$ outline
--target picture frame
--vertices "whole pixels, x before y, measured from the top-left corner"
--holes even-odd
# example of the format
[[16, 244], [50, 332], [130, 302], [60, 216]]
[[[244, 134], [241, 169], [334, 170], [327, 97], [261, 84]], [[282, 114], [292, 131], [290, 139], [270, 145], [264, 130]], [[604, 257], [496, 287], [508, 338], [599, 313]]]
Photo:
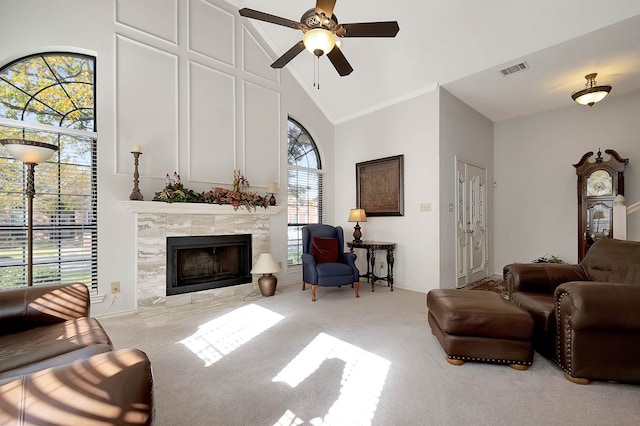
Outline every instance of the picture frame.
[[365, 210], [367, 216], [404, 216], [404, 185], [403, 154], [374, 160], [356, 163], [356, 207]]

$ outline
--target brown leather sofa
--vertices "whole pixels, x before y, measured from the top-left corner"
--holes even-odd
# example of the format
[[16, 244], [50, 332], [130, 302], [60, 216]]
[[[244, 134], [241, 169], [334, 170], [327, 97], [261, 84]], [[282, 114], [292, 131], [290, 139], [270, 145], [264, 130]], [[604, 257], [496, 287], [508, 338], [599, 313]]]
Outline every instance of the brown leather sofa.
[[578, 383], [588, 383], [590, 379], [629, 382], [640, 382], [640, 298], [640, 242], [605, 239], [595, 242], [580, 264], [511, 264], [504, 267], [504, 277], [512, 303], [531, 314], [535, 321], [534, 346], [537, 351], [554, 360], [565, 372], [566, 378]]
[[97, 319], [89, 317], [90, 299], [87, 287], [81, 284], [24, 287], [0, 291], [0, 424], [40, 425], [49, 424], [82, 424], [147, 425], [153, 422], [153, 379], [149, 360], [143, 352], [135, 349], [124, 349], [113, 351], [113, 345]]

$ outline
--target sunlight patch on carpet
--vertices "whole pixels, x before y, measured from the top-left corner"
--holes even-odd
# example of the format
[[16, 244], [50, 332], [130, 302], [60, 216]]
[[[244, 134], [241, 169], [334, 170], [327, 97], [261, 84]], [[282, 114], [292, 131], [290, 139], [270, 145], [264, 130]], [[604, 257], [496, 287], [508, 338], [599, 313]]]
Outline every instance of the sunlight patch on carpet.
[[179, 342], [185, 346], [205, 362], [205, 367], [210, 366], [228, 354], [270, 328], [285, 317], [255, 304], [250, 304], [235, 310], [200, 326], [197, 332]]
[[274, 426], [296, 426], [300, 425], [304, 423], [305, 422], [301, 419], [290, 410], [287, 410], [285, 413], [278, 421]]
[[[311, 419], [309, 423], [315, 426], [324, 425], [371, 425], [377, 406], [391, 363], [387, 360], [379, 356], [324, 333], [321, 333], [308, 345], [274, 378], [272, 382], [283, 382], [294, 388], [316, 371], [327, 359], [340, 359], [346, 363], [342, 374], [340, 395], [324, 417]], [[295, 424], [291, 422], [300, 420], [295, 414], [288, 410], [276, 426]]]

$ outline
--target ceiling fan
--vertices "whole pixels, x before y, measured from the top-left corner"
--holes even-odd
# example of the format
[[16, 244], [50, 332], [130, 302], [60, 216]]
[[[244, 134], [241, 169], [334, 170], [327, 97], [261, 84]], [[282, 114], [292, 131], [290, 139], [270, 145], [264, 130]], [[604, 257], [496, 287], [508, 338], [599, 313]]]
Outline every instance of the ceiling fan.
[[306, 48], [318, 58], [325, 53], [341, 77], [348, 75], [354, 70], [341, 51], [336, 43], [339, 38], [348, 37], [395, 37], [399, 30], [397, 21], [340, 24], [333, 12], [336, 0], [317, 0], [315, 8], [310, 9], [303, 14], [299, 22], [247, 8], [240, 9], [238, 13], [242, 16], [303, 31], [303, 39], [297, 43], [272, 64], [272, 68], [282, 68]]

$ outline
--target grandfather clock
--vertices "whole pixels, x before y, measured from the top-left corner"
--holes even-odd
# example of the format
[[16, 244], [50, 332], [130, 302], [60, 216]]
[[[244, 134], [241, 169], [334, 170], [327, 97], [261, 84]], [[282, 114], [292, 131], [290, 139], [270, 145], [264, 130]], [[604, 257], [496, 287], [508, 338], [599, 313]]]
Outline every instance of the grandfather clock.
[[612, 238], [614, 224], [612, 223], [614, 199], [618, 194], [624, 195], [624, 169], [629, 160], [621, 158], [616, 151], [608, 149], [604, 152], [611, 157], [605, 162], [599, 149], [594, 162], [587, 161], [595, 154], [590, 152], [584, 154], [578, 163], [573, 165], [576, 169], [577, 177], [578, 212], [578, 260], [582, 261], [590, 246], [596, 241], [603, 238]]

